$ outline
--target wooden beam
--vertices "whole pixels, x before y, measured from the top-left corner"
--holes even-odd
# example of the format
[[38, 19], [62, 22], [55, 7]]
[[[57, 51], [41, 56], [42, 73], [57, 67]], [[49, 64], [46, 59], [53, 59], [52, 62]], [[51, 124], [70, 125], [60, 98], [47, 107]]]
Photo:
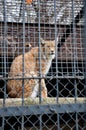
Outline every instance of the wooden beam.
[[[84, 97], [85, 98], [81, 97], [80, 97], [75, 100], [75, 98], [66, 97], [62, 98], [64, 97], [58, 99], [58, 101], [59, 104], [67, 104], [78, 103], [82, 103], [80, 104], [86, 103], [86, 98]], [[22, 99], [20, 98], [7, 98], [5, 101], [5, 107], [17, 106], [21, 106], [22, 104]], [[39, 98], [32, 99], [30, 98], [26, 98], [24, 99], [24, 103], [25, 107], [27, 105], [34, 105], [39, 104]], [[43, 105], [48, 104], [58, 104], [55, 102], [57, 102], [56, 98], [47, 97], [45, 100], [44, 98], [41, 104]], [[3, 99], [0, 99], [0, 108], [3, 108]]]

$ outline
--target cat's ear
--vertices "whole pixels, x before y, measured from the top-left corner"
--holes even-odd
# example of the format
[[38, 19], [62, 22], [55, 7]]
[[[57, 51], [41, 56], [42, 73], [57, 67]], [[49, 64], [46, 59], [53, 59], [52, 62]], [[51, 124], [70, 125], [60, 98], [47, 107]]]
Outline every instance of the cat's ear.
[[40, 38], [41, 45], [44, 46], [45, 44], [45, 40], [42, 38]]

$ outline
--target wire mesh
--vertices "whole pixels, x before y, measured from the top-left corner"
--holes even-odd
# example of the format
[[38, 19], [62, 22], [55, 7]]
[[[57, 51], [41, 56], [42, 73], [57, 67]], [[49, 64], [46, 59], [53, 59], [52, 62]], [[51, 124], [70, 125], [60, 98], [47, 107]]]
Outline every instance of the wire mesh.
[[64, 0], [32, 0], [5, 0], [0, 2], [0, 130], [6, 130], [4, 129], [15, 130], [77, 130], [86, 130], [86, 70], [86, 66], [85, 51], [86, 53], [85, 40], [86, 21], [85, 19], [86, 11], [85, 6], [86, 2], [82, 0], [70, 0], [72, 1]]

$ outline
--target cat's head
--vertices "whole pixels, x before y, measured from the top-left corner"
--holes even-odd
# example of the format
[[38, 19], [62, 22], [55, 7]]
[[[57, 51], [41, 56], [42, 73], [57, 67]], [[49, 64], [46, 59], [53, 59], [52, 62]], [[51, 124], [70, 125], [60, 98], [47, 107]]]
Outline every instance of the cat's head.
[[40, 40], [41, 44], [41, 51], [46, 57], [47, 58], [52, 58], [52, 60], [55, 56], [55, 52], [56, 48], [55, 50], [56, 44], [58, 44], [58, 38], [56, 42], [54, 41], [56, 40], [45, 40], [41, 38]]

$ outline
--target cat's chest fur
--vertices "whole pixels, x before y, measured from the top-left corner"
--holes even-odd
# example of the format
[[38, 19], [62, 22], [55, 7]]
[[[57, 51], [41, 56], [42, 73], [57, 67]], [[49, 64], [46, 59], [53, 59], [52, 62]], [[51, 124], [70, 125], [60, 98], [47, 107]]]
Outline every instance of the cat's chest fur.
[[[50, 68], [53, 58], [51, 55], [48, 60], [45, 56], [41, 57], [40, 61], [42, 62], [40, 64], [38, 58], [36, 62], [37, 62], [37, 71], [43, 75], [46, 75], [48, 72]], [[40, 69], [41, 72], [39, 72]]]

